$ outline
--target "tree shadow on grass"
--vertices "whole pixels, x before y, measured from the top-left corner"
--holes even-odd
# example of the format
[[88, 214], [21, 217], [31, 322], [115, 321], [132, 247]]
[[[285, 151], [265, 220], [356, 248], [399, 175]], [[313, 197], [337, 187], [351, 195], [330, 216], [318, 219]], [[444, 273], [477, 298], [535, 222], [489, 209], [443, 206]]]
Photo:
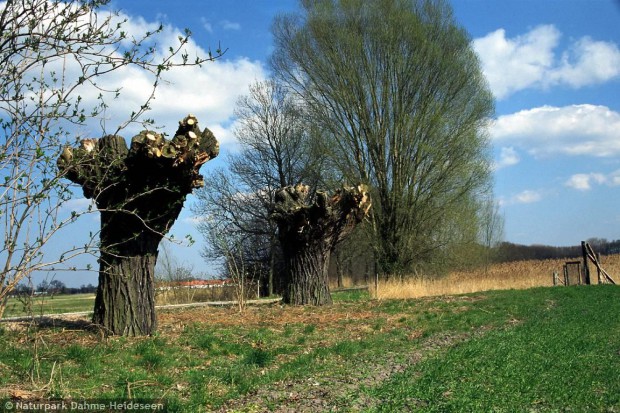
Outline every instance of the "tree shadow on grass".
[[25, 317], [17, 319], [0, 320], [0, 326], [4, 325], [10, 330], [14, 330], [19, 331], [34, 327], [38, 330], [50, 330], [81, 331], [101, 335], [105, 333], [104, 329], [100, 325], [93, 323], [90, 319], [84, 318], [65, 318], [51, 315], [47, 316]]

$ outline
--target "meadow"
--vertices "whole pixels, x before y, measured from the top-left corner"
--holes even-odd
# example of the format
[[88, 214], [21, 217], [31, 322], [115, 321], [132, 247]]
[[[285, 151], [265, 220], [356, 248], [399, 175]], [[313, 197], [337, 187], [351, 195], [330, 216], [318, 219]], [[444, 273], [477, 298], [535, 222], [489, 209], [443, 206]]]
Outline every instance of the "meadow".
[[18, 317], [31, 315], [55, 314], [75, 312], [92, 311], [94, 304], [95, 294], [74, 294], [72, 295], [44, 295], [36, 296], [31, 299], [27, 297], [21, 298], [11, 297], [7, 302], [7, 306], [3, 317]]
[[[27, 317], [31, 315], [38, 316], [49, 314], [57, 314], [79, 312], [89, 312], [93, 310], [95, 294], [74, 294], [68, 295], [54, 294], [35, 296], [31, 298], [27, 297], [11, 297], [7, 302], [7, 307], [4, 314], [4, 318], [15, 317]], [[180, 288], [172, 291], [156, 291], [156, 305], [160, 306], [192, 303], [234, 300], [235, 294], [234, 287], [199, 289]], [[255, 295], [249, 295], [249, 299], [255, 298]]]
[[[162, 402], [168, 412], [315, 412], [324, 411], [347, 412], [464, 412], [468, 411], [523, 412], [620, 412], [620, 287], [612, 285], [551, 287], [553, 270], [561, 272], [564, 259], [493, 265], [486, 270], [453, 273], [438, 279], [381, 282], [378, 297], [363, 289], [333, 293], [334, 305], [320, 308], [283, 306], [278, 303], [247, 307], [241, 314], [237, 307], [158, 309], [159, 330], [155, 336], [138, 338], [106, 337], [83, 316], [48, 318], [40, 322], [0, 322], [0, 402], [61, 400], [130, 401]], [[92, 310], [92, 295], [37, 297], [38, 311]], [[620, 271], [620, 256], [603, 257], [603, 266], [616, 280]]]
[[159, 332], [155, 336], [138, 338], [105, 337], [83, 318], [53, 319], [41, 323], [0, 323], [0, 400], [144, 400], [165, 403], [168, 412], [279, 412], [358, 411], [369, 412], [432, 411], [442, 412], [491, 411], [495, 412], [620, 411], [620, 317], [620, 288], [611, 285], [538, 288], [411, 299], [372, 299], [363, 291], [334, 293], [334, 306], [318, 308], [282, 306], [278, 304], [248, 307], [242, 314], [235, 307], [159, 310]]

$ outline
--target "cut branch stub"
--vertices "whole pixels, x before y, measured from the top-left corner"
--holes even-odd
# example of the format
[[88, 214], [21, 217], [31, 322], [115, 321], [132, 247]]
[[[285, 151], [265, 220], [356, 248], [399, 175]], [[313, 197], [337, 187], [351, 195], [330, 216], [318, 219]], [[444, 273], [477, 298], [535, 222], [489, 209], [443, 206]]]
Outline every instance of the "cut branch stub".
[[172, 139], [168, 141], [160, 133], [145, 130], [132, 138], [128, 149], [123, 137], [109, 135], [100, 139], [83, 139], [78, 148], [65, 147], [57, 162], [59, 168], [68, 179], [82, 186], [85, 197], [94, 199], [100, 207], [108, 209], [109, 205], [99, 205], [103, 200], [102, 196], [111, 186], [115, 186], [124, 181], [128, 182], [141, 175], [145, 178], [137, 180], [146, 185], [150, 191], [154, 187], [148, 183], [166, 183], [166, 188], [173, 188], [187, 194], [193, 189], [204, 185], [203, 177], [199, 173], [200, 166], [219, 155], [219, 144], [211, 131], [206, 128], [200, 131], [196, 117], [190, 114], [179, 122], [179, 127]]
[[356, 187], [347, 187], [339, 189], [330, 197], [324, 192], [317, 191], [314, 203], [308, 204], [308, 196], [309, 188], [305, 185], [296, 185], [283, 188], [277, 191], [271, 217], [278, 224], [280, 238], [289, 234], [299, 234], [294, 238], [323, 238], [329, 241], [329, 248], [333, 249], [336, 244], [350, 233], [357, 223], [363, 220], [371, 208], [371, 202], [367, 187], [363, 184]]
[[342, 188], [330, 196], [323, 192], [317, 192], [313, 203], [309, 203], [309, 188], [304, 185], [281, 188], [276, 194], [271, 216], [278, 226], [278, 234], [284, 256], [285, 265], [284, 290], [283, 299], [285, 303], [321, 305], [331, 303], [328, 285], [327, 272], [330, 253], [338, 242], [348, 235], [353, 229], [368, 213], [371, 206], [371, 202], [366, 186]]

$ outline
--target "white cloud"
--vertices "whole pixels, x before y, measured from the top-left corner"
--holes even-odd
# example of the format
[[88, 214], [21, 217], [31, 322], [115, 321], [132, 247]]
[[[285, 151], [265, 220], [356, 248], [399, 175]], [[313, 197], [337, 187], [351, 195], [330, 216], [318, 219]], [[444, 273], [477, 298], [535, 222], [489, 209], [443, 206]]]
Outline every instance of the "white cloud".
[[611, 186], [620, 186], [620, 170], [618, 170], [608, 175], [608, 180]]
[[[267, 78], [266, 70], [261, 62], [242, 57], [231, 60], [225, 57], [211, 62], [205, 62], [201, 66], [175, 67], [163, 73], [153, 99], [150, 103], [151, 110], [143, 114], [143, 119], [152, 119], [168, 134], [174, 133], [180, 119], [190, 113], [197, 116], [202, 127], [206, 126], [213, 130], [222, 146], [234, 143], [234, 136], [231, 129], [234, 119], [235, 102], [241, 94], [246, 94], [251, 83]], [[100, 103], [98, 96], [103, 95], [107, 107], [102, 117], [89, 120], [86, 127], [73, 130], [75, 135], [97, 137], [105, 133], [114, 133], [118, 127], [131, 117], [132, 112], [137, 112], [152, 94], [155, 78], [154, 74], [137, 66], [126, 66], [96, 77], [97, 88], [86, 82], [77, 88], [73, 98], [80, 97], [82, 106], [88, 114]], [[120, 59], [124, 47], [131, 48], [133, 39], [142, 39], [147, 32], [154, 33], [160, 29], [160, 22], [148, 21], [140, 16], [122, 14], [111, 16], [110, 28], [120, 25], [120, 30], [127, 34], [119, 49], [103, 48], [100, 52], [101, 56], [107, 53]], [[145, 47], [154, 47], [153, 64], [166, 60], [170, 53], [168, 49], [180, 46], [179, 39], [184, 37], [184, 31], [168, 24], [163, 26], [162, 30], [144, 43]], [[69, 58], [65, 60], [50, 58], [45, 69], [56, 72], [56, 77], [66, 79], [69, 83], [76, 82], [82, 73], [78, 62]], [[182, 55], [186, 55], [191, 64], [197, 57], [208, 58], [210, 45], [201, 46], [191, 38], [172, 62], [182, 64]], [[128, 139], [141, 130], [143, 126], [135, 123], [119, 133]], [[241, 28], [236, 22], [224, 21], [219, 24], [229, 30]], [[115, 100], [112, 93], [102, 93], [102, 90], [113, 91], [120, 89], [120, 96]], [[207, 31], [211, 26], [207, 20], [201, 19]], [[102, 16], [107, 18], [106, 11], [100, 11]], [[84, 26], [89, 24], [83, 17]], [[50, 24], [42, 20], [41, 25]]]
[[473, 45], [481, 60], [483, 69], [492, 90], [498, 99], [504, 98], [518, 90], [530, 87], [540, 81], [553, 62], [553, 49], [557, 46], [561, 33], [553, 26], [547, 25], [537, 27], [525, 35], [510, 39], [506, 38], [506, 33], [504, 29], [500, 29], [474, 40]]
[[[227, 20], [221, 20], [218, 24], [221, 29], [226, 30], [232, 30], [236, 31], [241, 29], [240, 23], [235, 22]], [[213, 23], [211, 23], [206, 17], [201, 17], [201, 22], [203, 27], [207, 32], [212, 34], [214, 31]]]
[[536, 190], [524, 190], [507, 198], [505, 197], [500, 197], [499, 202], [500, 206], [504, 206], [520, 204], [529, 204], [538, 202], [543, 199], [543, 195], [542, 191]]
[[[235, 103], [239, 96], [247, 93], [249, 85], [255, 81], [263, 80], [267, 77], [266, 70], [261, 62], [241, 57], [233, 60], [224, 57], [212, 62], [205, 62], [202, 66], [176, 67], [164, 72], [153, 99], [150, 103], [151, 110], [145, 113], [141, 119], [152, 119], [168, 134], [174, 133], [180, 119], [190, 113], [197, 115], [201, 126], [212, 129], [222, 146], [234, 144], [233, 125]], [[133, 112], [137, 112], [153, 92], [154, 74], [135, 66], [126, 66], [96, 77], [97, 88], [86, 82], [78, 87], [73, 95], [74, 99], [80, 97], [82, 106], [88, 114], [101, 103], [97, 98], [102, 94], [108, 107], [101, 116], [87, 121], [87, 126], [71, 129], [75, 136], [86, 137], [99, 137], [106, 133], [114, 133], [120, 125], [128, 120]], [[131, 39], [141, 39], [146, 32], [155, 33], [160, 27], [160, 23], [148, 21], [141, 17], [121, 14], [111, 17], [111, 27], [121, 24], [120, 29], [128, 35], [118, 50], [107, 48], [101, 49], [101, 54], [109, 53], [120, 58], [124, 47], [131, 47]], [[164, 25], [159, 33], [144, 43], [146, 47], [154, 46], [153, 63], [162, 62], [169, 54], [169, 47], [179, 47], [179, 37], [184, 37], [184, 31], [171, 25]], [[45, 68], [70, 84], [77, 81], [81, 74], [80, 64], [70, 58], [64, 60], [50, 58]], [[190, 38], [181, 51], [191, 63], [198, 56], [205, 58], [209, 56], [208, 45], [203, 47]], [[133, 124], [118, 133], [128, 139], [144, 128], [141, 124]], [[113, 91], [120, 89], [120, 97], [113, 99], [114, 93], [106, 93], [101, 90]], [[172, 60], [178, 64], [183, 61], [180, 54]], [[33, 76], [37, 76], [41, 68], [33, 68]], [[61, 86], [50, 81], [51, 88]], [[227, 22], [228, 28], [234, 28], [234, 23]], [[203, 19], [206, 30], [208, 22]], [[49, 95], [53, 95], [50, 88]]]
[[220, 22], [221, 25], [224, 30], [239, 30], [241, 29], [241, 25], [239, 23], [230, 21], [228, 20], [224, 20]]
[[217, 138], [221, 145], [223, 144], [227, 145], [230, 150], [238, 150], [238, 143], [234, 134], [234, 125], [224, 125], [218, 124], [208, 125], [209, 128]]
[[95, 204], [93, 200], [82, 197], [80, 198], [73, 198], [63, 203], [63, 207], [67, 210], [74, 211], [78, 213], [82, 213], [92, 211], [96, 211], [97, 209]]
[[542, 198], [542, 194], [538, 191], [530, 190], [526, 190], [516, 195], [512, 199], [514, 203], [524, 204], [525, 203], [532, 203], [540, 201]]
[[82, 197], [70, 199], [62, 204], [61, 217], [64, 221], [75, 214], [78, 217], [90, 216], [90, 222], [100, 222], [100, 215], [94, 200]]
[[582, 191], [586, 191], [591, 189], [593, 183], [601, 184], [607, 181], [607, 178], [603, 174], [597, 173], [591, 173], [589, 174], [576, 174], [571, 176], [565, 183], [566, 186], [574, 189]]
[[213, 27], [212, 25], [206, 18], [202, 17], [201, 20], [202, 25], [205, 30], [209, 33], [213, 33]]
[[500, 151], [500, 156], [499, 160], [494, 163], [494, 169], [497, 170], [506, 167], [515, 165], [520, 162], [520, 158], [514, 147], [502, 147]]
[[615, 43], [593, 40], [587, 36], [572, 42], [568, 50], [561, 53], [561, 57], [557, 57], [555, 52], [562, 34], [554, 25], [541, 25], [522, 35], [507, 39], [505, 29], [499, 29], [473, 41], [473, 46], [480, 57], [484, 73], [496, 98], [503, 99], [520, 90], [531, 88], [544, 88], [556, 85], [567, 85], [575, 88], [607, 81], [620, 75], [620, 51]]
[[588, 37], [585, 37], [576, 42], [571, 49], [563, 54], [560, 65], [550, 73], [547, 81], [551, 83], [565, 83], [575, 88], [581, 87], [590, 84], [601, 83], [620, 75], [620, 51], [616, 44], [599, 41], [595, 41]]
[[242, 58], [235, 60], [221, 60], [204, 64], [202, 68], [198, 67], [177, 68], [166, 74], [167, 83], [160, 86], [153, 104], [153, 113], [163, 116], [171, 112], [175, 112], [181, 115], [177, 120], [184, 116], [188, 110], [196, 114], [203, 122], [223, 124], [231, 120], [236, 101], [241, 94], [246, 94], [250, 84], [257, 80], [262, 80], [267, 76], [261, 63]]
[[[247, 93], [249, 85], [254, 82], [263, 80], [267, 77], [266, 70], [261, 62], [241, 57], [233, 60], [222, 58], [212, 62], [205, 62], [202, 66], [176, 67], [164, 73], [151, 104], [151, 109], [142, 117], [154, 119], [157, 125], [163, 127], [163, 131], [169, 134], [173, 134], [180, 120], [190, 112], [198, 117], [201, 127], [209, 127], [223, 146], [233, 144], [235, 140], [232, 131], [235, 103], [239, 96]], [[117, 126], [130, 117], [132, 111], [138, 110], [152, 92], [154, 79], [152, 74], [136, 67], [128, 67], [113, 72], [98, 79], [98, 86], [108, 90], [121, 89], [119, 99], [106, 101], [109, 106], [105, 114], [106, 133], [114, 132]], [[182, 30], [171, 26], [165, 26], [157, 41], [156, 61], [163, 59], [167, 55], [169, 47], [178, 45]], [[146, 21], [140, 17], [120, 16], [127, 19], [127, 30], [136, 37], [148, 30], [153, 30], [154, 24]], [[187, 54], [190, 62], [198, 56], [207, 57], [209, 52], [191, 38], [182, 51]], [[93, 107], [99, 92], [96, 88], [84, 89], [81, 94], [85, 107]], [[144, 127], [138, 125], [134, 125], [119, 133], [128, 139]], [[99, 119], [91, 123], [90, 136], [100, 136]], [[180, 63], [181, 56], [177, 56], [176, 62]], [[206, 29], [207, 21], [203, 20]]]
[[581, 173], [572, 175], [565, 183], [567, 187], [582, 191], [588, 191], [595, 185], [620, 186], [620, 169], [609, 174], [595, 173]]
[[620, 114], [604, 106], [584, 104], [561, 107], [545, 106], [521, 111], [513, 114], [501, 116], [491, 125], [491, 135], [494, 141], [503, 145], [510, 145], [522, 148], [535, 156], [546, 156], [554, 154], [573, 155], [586, 155], [598, 157], [620, 156]]

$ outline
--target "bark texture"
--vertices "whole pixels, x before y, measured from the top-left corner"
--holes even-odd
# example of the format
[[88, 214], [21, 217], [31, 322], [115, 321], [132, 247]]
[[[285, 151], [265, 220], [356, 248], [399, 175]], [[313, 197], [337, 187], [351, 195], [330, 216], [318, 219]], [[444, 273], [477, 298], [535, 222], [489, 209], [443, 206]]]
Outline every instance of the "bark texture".
[[191, 114], [179, 122], [179, 127], [173, 138], [168, 141], [162, 135], [152, 131], [144, 131], [132, 138], [130, 148], [123, 137], [110, 135], [99, 139], [83, 139], [77, 148], [66, 147], [58, 161], [58, 166], [68, 179], [82, 186], [85, 197], [93, 199], [101, 213], [101, 230], [99, 282], [94, 311], [93, 321], [103, 327], [109, 334], [134, 336], [153, 334], [157, 327], [154, 292], [154, 271], [159, 243], [172, 226], [182, 209], [186, 196], [194, 189], [204, 185], [203, 177], [199, 173], [200, 166], [219, 154], [219, 146], [214, 136], [207, 128], [200, 132], [197, 119]]
[[271, 216], [278, 226], [278, 234], [284, 256], [285, 266], [283, 299], [285, 303], [297, 305], [324, 305], [332, 303], [328, 282], [328, 270], [330, 254], [338, 242], [348, 235], [357, 224], [367, 215], [372, 203], [365, 186], [342, 188], [330, 197], [325, 192], [317, 192], [313, 203], [308, 200], [308, 187], [304, 185], [284, 187], [277, 192]]

